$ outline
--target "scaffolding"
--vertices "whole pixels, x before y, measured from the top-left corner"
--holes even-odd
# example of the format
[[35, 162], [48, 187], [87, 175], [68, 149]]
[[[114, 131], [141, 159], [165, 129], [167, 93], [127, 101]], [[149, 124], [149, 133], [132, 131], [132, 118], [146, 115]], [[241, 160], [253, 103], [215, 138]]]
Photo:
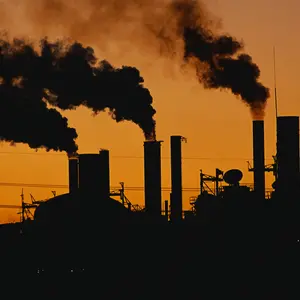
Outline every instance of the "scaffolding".
[[[39, 200], [37, 201], [31, 193], [30, 196], [31, 203], [26, 203], [23, 189], [22, 188], [21, 199], [21, 212], [19, 212], [19, 213], [21, 217], [21, 223], [24, 223], [25, 221], [29, 221], [34, 219], [34, 216], [32, 212], [33, 208], [35, 210], [40, 204], [46, 201], [47, 200]], [[52, 193], [54, 197], [56, 196], [56, 192], [54, 191], [52, 191]]]
[[120, 182], [121, 188], [115, 191], [110, 192], [110, 196], [113, 197], [120, 197], [120, 200], [124, 207], [125, 207], [130, 211], [139, 212], [144, 211], [144, 208], [137, 204], [132, 204], [126, 196], [125, 193], [125, 187], [124, 182]]

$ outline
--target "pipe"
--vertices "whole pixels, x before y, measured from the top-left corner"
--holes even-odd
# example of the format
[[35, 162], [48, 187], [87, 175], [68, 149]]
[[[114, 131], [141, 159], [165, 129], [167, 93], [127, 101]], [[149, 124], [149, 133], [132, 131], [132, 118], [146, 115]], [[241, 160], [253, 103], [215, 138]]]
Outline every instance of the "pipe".
[[182, 136], [171, 136], [171, 142], [170, 140], [171, 146], [171, 184], [172, 194], [170, 206], [171, 206], [171, 221], [173, 222], [182, 221], [182, 160], [181, 148]]
[[164, 204], [165, 210], [165, 215], [167, 222], [169, 217], [168, 210], [168, 200], [165, 200]]
[[145, 203], [145, 208], [147, 213], [154, 216], [161, 216], [161, 141], [144, 141], [144, 181]]
[[253, 159], [254, 167], [253, 165], [254, 173], [254, 190], [259, 198], [261, 199], [265, 199], [265, 157], [264, 134], [264, 121], [262, 120], [254, 120], [253, 123]]

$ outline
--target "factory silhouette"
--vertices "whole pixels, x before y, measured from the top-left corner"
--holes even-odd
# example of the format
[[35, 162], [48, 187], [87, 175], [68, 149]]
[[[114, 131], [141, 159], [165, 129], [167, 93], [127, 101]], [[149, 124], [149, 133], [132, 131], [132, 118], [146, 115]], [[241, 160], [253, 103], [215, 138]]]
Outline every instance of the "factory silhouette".
[[[195, 299], [199, 295], [212, 297], [227, 293], [252, 297], [267, 295], [286, 295], [286, 287], [282, 280], [283, 273], [298, 266], [299, 218], [299, 116], [278, 116], [277, 121], [277, 152], [272, 165], [265, 166], [265, 155], [264, 120], [253, 120], [253, 166], [248, 167], [254, 173], [254, 189], [239, 183], [243, 175], [240, 170], [233, 169], [225, 172], [218, 169], [213, 176], [200, 172], [200, 195], [192, 202], [190, 211], [182, 211], [182, 174], [181, 161], [183, 136], [171, 136], [171, 187], [170, 202], [161, 200], [161, 141], [144, 141], [144, 207], [132, 205], [126, 197], [122, 187], [118, 193], [110, 191], [109, 150], [102, 150], [98, 153], [88, 154], [70, 154], [68, 158], [69, 170], [69, 193], [40, 202], [36, 207], [33, 220], [23, 219], [21, 223], [2, 225], [0, 233], [2, 257], [7, 258], [2, 267], [6, 274], [19, 277], [23, 284], [35, 278], [37, 282], [36, 288], [43, 295], [77, 295], [86, 296], [97, 292], [110, 295], [111, 300], [126, 297], [145, 299], [156, 297], [174, 299], [182, 292], [186, 299]], [[265, 172], [272, 172], [274, 176], [273, 190], [271, 194], [266, 195]], [[206, 189], [207, 182], [214, 182], [215, 190]], [[226, 278], [228, 267], [234, 274], [232, 278]], [[217, 280], [219, 287], [218, 291], [213, 287]], [[120, 196], [121, 201], [114, 200], [114, 196]], [[251, 279], [251, 271], [258, 273]], [[192, 262], [184, 262], [192, 256]], [[234, 277], [234, 288], [230, 282]], [[93, 281], [98, 280], [95, 287]]]
[[[97, 59], [93, 49], [78, 42], [41, 40], [38, 50], [26, 40], [14, 38], [11, 42], [0, 38], [0, 136], [2, 141], [27, 144], [31, 148], [66, 152], [69, 166], [69, 192], [44, 201], [22, 202], [22, 221], [14, 224], [4, 224], [0, 226], [1, 292], [9, 292], [7, 299], [32, 295], [42, 299], [71, 298], [146, 299], [212, 299], [236, 296], [240, 299], [267, 299], [277, 297], [285, 298], [298, 281], [298, 275], [300, 238], [299, 225], [299, 117], [277, 117], [277, 151], [272, 165], [265, 166], [264, 108], [270, 95], [269, 89], [259, 82], [260, 69], [244, 51], [244, 44], [230, 35], [218, 35], [208, 24], [200, 3], [190, 0], [175, 0], [166, 5], [160, 14], [154, 5], [144, 7], [141, 2], [142, 25], [153, 33], [168, 58], [176, 53], [181, 53], [180, 62], [195, 69], [195, 77], [204, 88], [229, 90], [248, 106], [253, 117], [253, 166], [248, 166], [254, 177], [254, 188], [240, 184], [243, 175], [240, 170], [216, 170], [216, 174], [210, 175], [200, 172], [199, 177], [200, 194], [192, 201], [190, 210], [183, 212], [182, 181], [182, 135], [170, 136], [171, 191], [169, 201], [162, 201], [161, 172], [161, 143], [156, 136], [155, 110], [152, 105], [153, 100], [137, 68], [125, 66], [117, 69], [107, 61]], [[96, 114], [107, 110], [116, 122], [131, 121], [140, 127], [144, 134], [144, 207], [135, 205], [127, 199], [123, 184], [119, 191], [111, 191], [109, 149], [103, 149], [96, 153], [78, 154], [76, 130], [68, 126], [68, 120], [55, 109], [71, 110], [83, 105]], [[274, 176], [273, 192], [266, 195], [265, 172], [272, 172]], [[148, 27], [149, 11], [155, 21], [164, 21], [159, 29]], [[176, 47], [178, 40], [183, 42], [181, 52]], [[33, 218], [26, 218], [33, 207]], [[208, 189], [209, 182], [214, 184], [214, 189]]]

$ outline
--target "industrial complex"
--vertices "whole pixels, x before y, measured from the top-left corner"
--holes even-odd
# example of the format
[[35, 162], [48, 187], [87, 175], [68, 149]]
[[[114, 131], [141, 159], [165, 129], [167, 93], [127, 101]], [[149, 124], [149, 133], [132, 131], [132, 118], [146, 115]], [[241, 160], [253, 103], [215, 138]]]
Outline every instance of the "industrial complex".
[[[203, 292], [211, 289], [211, 283], [207, 276], [215, 267], [245, 268], [245, 262], [252, 269], [264, 252], [268, 258], [287, 245], [296, 248], [300, 238], [299, 225], [299, 116], [279, 116], [277, 120], [277, 152], [272, 165], [265, 165], [265, 155], [264, 120], [253, 120], [253, 165], [248, 168], [254, 175], [254, 189], [239, 183], [243, 176], [242, 171], [235, 169], [225, 171], [217, 169], [215, 175], [207, 175], [200, 171], [200, 195], [191, 201], [191, 209], [187, 212], [182, 210], [182, 184], [181, 149], [184, 138], [180, 136], [171, 136], [171, 175], [172, 189], [169, 202], [161, 199], [161, 141], [152, 140], [144, 142], [144, 207], [132, 204], [125, 195], [124, 186], [118, 191], [110, 191], [110, 182], [109, 151], [105, 150], [92, 154], [69, 154], [69, 193], [63, 195], [55, 196], [51, 199], [22, 205], [22, 223], [1, 225], [0, 234], [2, 255], [8, 258], [22, 257], [16, 266], [23, 276], [35, 276], [52, 280], [71, 275], [82, 283], [83, 277], [87, 270], [94, 274], [99, 268], [105, 278], [102, 289], [115, 294], [115, 298], [121, 299], [125, 292], [131, 294], [133, 289], [141, 293], [148, 289], [150, 294], [162, 291], [167, 294], [171, 293], [165, 282], [172, 284], [177, 293], [176, 279], [181, 281], [180, 290], [185, 290], [184, 284], [189, 285], [192, 279], [194, 285], [204, 275]], [[193, 279], [186, 275], [191, 266], [179, 263], [181, 259], [189, 259], [191, 250], [195, 255], [192, 265], [208, 272]], [[241, 267], [231, 263], [240, 256], [232, 251], [233, 245], [252, 253], [253, 257], [248, 256]], [[265, 185], [265, 172], [272, 172], [274, 176], [273, 191], [267, 195]], [[121, 285], [120, 290], [113, 290], [112, 280], [116, 280]], [[32, 220], [26, 217], [26, 211], [35, 208]], [[264, 264], [269, 271], [272, 265], [270, 261]], [[158, 268], [162, 269], [156, 277], [152, 275]], [[189, 297], [194, 297], [195, 290], [189, 290]], [[289, 259], [295, 259], [289, 248]], [[208, 182], [214, 183], [214, 188], [210, 188]], [[74, 280], [72, 287], [65, 288], [69, 291], [74, 288]], [[130, 285], [132, 279], [137, 287]], [[40, 283], [39, 287], [45, 289], [45, 285]], [[113, 278], [117, 274], [117, 279]]]

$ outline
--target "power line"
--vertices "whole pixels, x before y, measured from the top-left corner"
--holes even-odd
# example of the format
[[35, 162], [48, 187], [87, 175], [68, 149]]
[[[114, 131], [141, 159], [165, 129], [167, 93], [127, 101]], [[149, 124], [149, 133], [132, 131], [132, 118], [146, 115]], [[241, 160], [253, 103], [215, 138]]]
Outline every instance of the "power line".
[[18, 209], [22, 208], [22, 206], [18, 205], [12, 205], [0, 204], [0, 208], [6, 208], [15, 209], [13, 208]]
[[[182, 157], [182, 160], [240, 160], [247, 161], [252, 160], [252, 158], [240, 157]], [[1, 154], [18, 155], [26, 155], [45, 156], [55, 156], [62, 157], [62, 156], [66, 157], [66, 154], [54, 153], [41, 153], [21, 152], [20, 152], [0, 151], [0, 156]], [[141, 156], [111, 156], [111, 158], [122, 159], [142, 159], [145, 157]], [[160, 157], [163, 159], [170, 159], [170, 157]], [[266, 160], [271, 160], [274, 158], [266, 158]]]
[[[64, 189], [68, 189], [69, 187], [68, 185], [54, 184], [48, 184], [28, 183], [22, 183], [8, 182], [10, 183], [4, 182], [0, 182], [0, 186], [15, 187], [23, 187], [42, 188], [53, 188]], [[143, 191], [145, 187], [139, 186], [129, 186], [124, 188], [126, 189], [124, 190], [131, 191]], [[187, 188], [183, 188], [183, 191], [194, 191], [199, 190], [199, 188], [189, 187], [185, 187]], [[171, 187], [162, 187], [162, 191], [171, 191]], [[120, 187], [116, 186], [112, 186], [111, 188], [112, 190], [116, 190], [120, 189]]]

